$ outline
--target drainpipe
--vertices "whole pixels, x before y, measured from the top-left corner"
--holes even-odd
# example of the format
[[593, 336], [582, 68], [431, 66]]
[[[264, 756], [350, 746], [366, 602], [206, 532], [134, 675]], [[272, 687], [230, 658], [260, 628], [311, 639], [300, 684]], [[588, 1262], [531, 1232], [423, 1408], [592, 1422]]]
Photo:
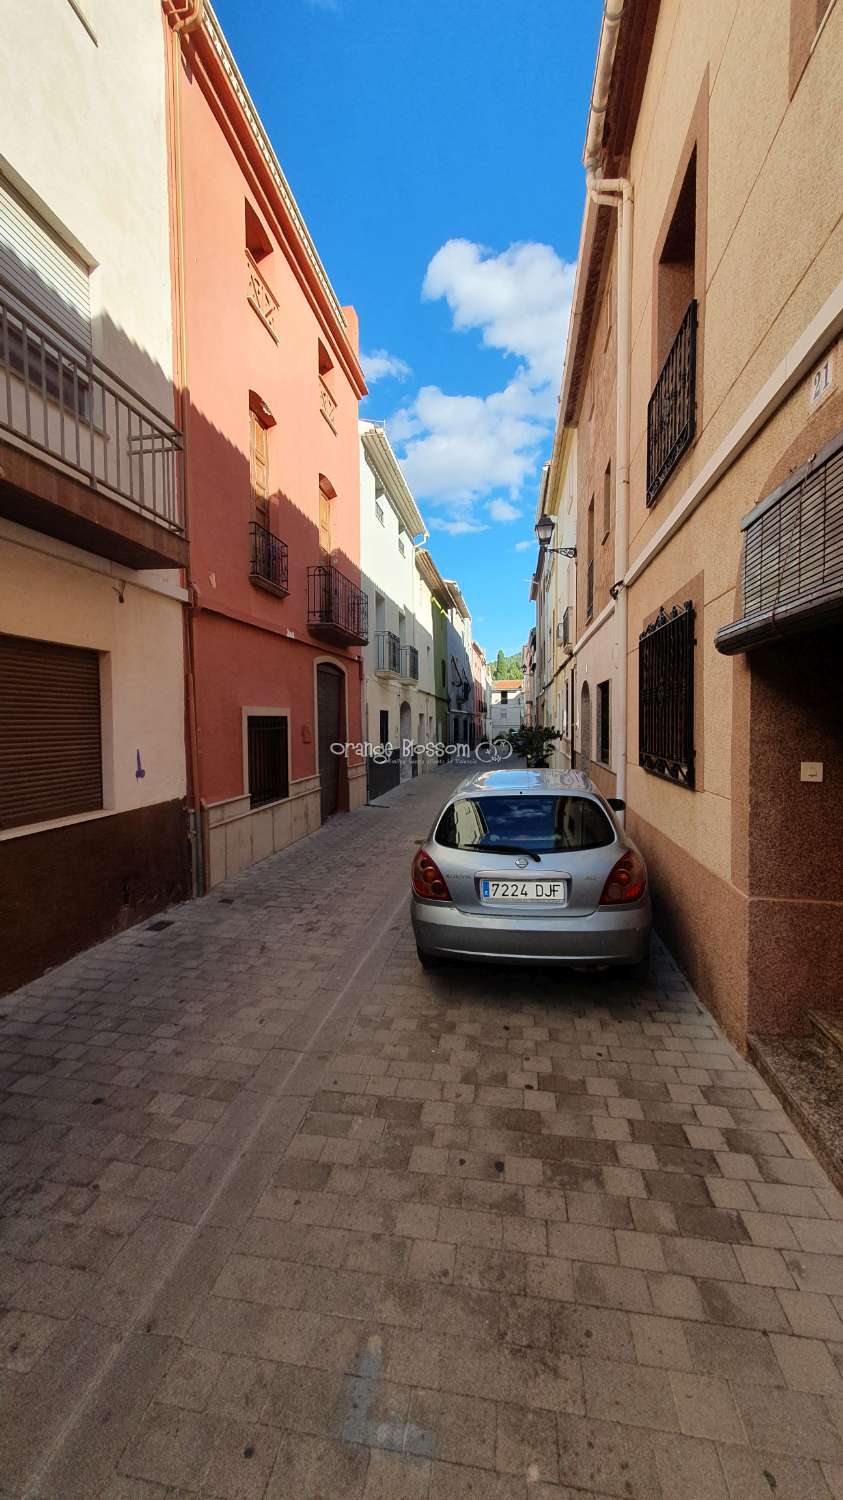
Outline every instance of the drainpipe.
[[603, 132], [619, 28], [626, 0], [605, 0], [598, 55], [590, 103], [584, 159], [587, 197], [596, 204], [616, 210], [618, 231], [615, 530], [614, 545], [616, 582], [612, 589], [615, 605], [616, 648], [620, 666], [617, 681], [616, 717], [623, 730], [616, 772], [616, 796], [626, 800], [627, 744], [628, 597], [623, 582], [628, 563], [629, 515], [631, 292], [632, 250], [632, 184], [627, 178], [603, 178], [600, 167]]
[[205, 853], [203, 837], [200, 786], [198, 717], [196, 683], [196, 645], [195, 614], [198, 596], [193, 577], [190, 550], [191, 527], [190, 438], [190, 405], [188, 377], [186, 298], [184, 268], [184, 210], [180, 70], [181, 56], [180, 31], [193, 31], [201, 22], [205, 0], [192, 0], [179, 12], [165, 1], [164, 9], [172, 31], [169, 43], [170, 78], [169, 114], [171, 122], [173, 159], [171, 220], [174, 241], [177, 314], [175, 328], [175, 371], [177, 379], [177, 398], [183, 442], [182, 475], [185, 533], [188, 540], [188, 560], [184, 573], [184, 583], [190, 599], [184, 607], [184, 634], [187, 760], [191, 831], [193, 894], [197, 896], [205, 893]]

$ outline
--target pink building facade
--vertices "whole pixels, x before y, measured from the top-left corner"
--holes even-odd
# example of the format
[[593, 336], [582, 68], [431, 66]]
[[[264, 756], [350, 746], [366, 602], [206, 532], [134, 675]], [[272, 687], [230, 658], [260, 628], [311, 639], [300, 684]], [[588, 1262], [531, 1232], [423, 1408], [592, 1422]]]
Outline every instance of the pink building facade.
[[336, 755], [330, 745], [361, 740], [361, 648], [368, 636], [366, 596], [360, 588], [357, 402], [365, 392], [354, 311], [340, 307], [217, 22], [209, 11], [191, 8], [188, 14], [169, 14], [174, 258], [180, 306], [177, 320], [186, 460], [190, 606], [187, 629], [191, 685], [187, 727], [194, 803], [200, 810], [203, 885], [208, 888], [317, 827], [328, 816], [365, 802], [365, 767], [358, 757]]

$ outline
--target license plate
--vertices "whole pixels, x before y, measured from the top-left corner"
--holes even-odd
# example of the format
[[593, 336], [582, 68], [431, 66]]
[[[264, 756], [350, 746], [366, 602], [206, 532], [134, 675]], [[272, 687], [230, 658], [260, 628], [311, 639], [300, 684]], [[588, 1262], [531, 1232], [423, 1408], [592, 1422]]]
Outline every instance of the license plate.
[[563, 903], [566, 899], [566, 884], [564, 880], [523, 880], [482, 878], [480, 884], [482, 901], [525, 902], [540, 902]]

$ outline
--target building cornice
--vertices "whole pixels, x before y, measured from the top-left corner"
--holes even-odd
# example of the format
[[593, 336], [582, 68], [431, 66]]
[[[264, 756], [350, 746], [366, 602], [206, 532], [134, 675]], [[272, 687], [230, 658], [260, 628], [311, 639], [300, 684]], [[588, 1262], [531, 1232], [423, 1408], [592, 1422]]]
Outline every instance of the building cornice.
[[461, 590], [458, 584], [455, 580], [444, 580], [445, 586], [451, 601], [454, 606], [459, 612], [463, 619], [467, 620], [471, 619], [468, 607], [462, 595]]
[[282, 230], [282, 243], [312, 301], [359, 399], [368, 391], [351, 329], [293, 194], [209, 0], [162, 0], [164, 12], [191, 59], [199, 59], [228, 125], [255, 174]]
[[361, 439], [367, 459], [380, 480], [391, 503], [408, 534], [412, 537], [422, 534], [426, 537], [427, 531], [424, 521], [404, 477], [384, 429], [380, 425], [362, 420], [360, 424]]
[[429, 551], [423, 548], [417, 548], [415, 554], [416, 567], [420, 575], [428, 586], [435, 601], [441, 609], [446, 610], [450, 605], [451, 601], [445, 581], [442, 577]]

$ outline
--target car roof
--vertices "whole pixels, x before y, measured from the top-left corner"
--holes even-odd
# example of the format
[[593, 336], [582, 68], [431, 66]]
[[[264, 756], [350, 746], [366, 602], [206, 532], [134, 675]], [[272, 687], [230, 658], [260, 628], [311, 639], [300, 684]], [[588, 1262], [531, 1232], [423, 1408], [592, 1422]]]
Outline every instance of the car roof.
[[599, 790], [586, 774], [575, 770], [529, 769], [506, 769], [496, 768], [478, 771], [467, 778], [456, 788], [451, 800], [458, 796], [478, 797], [493, 794], [548, 794], [569, 793], [601, 797]]

